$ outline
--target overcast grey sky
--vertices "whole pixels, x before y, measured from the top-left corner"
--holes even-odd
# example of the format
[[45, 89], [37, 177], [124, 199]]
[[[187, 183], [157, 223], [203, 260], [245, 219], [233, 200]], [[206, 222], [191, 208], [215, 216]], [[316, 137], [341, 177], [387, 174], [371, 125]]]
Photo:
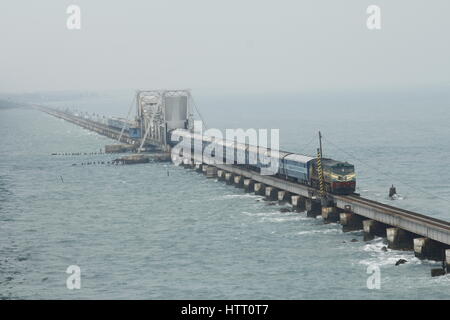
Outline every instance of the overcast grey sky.
[[[370, 0], [294, 0], [290, 1], [234, 0], [150, 0], [145, 1], [63, 0], [26, 1], [22, 0], [2, 0], [0, 4], [0, 92], [19, 92], [61, 90], [92, 90], [140, 88], [174, 88], [213, 89], [229, 91], [278, 92], [289, 91], [367, 89], [441, 85], [450, 86], [450, 0], [398, 0], [392, 1]], [[371, 31], [366, 28], [366, 10], [369, 4], [380, 5], [382, 12], [382, 30]], [[71, 31], [66, 28], [66, 7], [74, 3], [81, 7], [81, 30]]]

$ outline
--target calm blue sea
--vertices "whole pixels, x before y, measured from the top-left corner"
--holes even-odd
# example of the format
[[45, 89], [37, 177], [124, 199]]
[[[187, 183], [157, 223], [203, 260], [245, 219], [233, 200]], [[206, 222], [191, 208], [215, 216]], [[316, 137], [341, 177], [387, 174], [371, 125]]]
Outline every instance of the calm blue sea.
[[[0, 299], [363, 299], [450, 299], [450, 276], [430, 278], [430, 269], [439, 263], [417, 260], [411, 252], [383, 251], [384, 239], [362, 242], [362, 232], [343, 233], [339, 224], [324, 225], [322, 220], [307, 218], [305, 213], [280, 212], [282, 206], [270, 204], [259, 197], [170, 164], [154, 163], [131, 166], [79, 165], [87, 161], [110, 161], [118, 155], [50, 156], [54, 152], [96, 152], [114, 141], [32, 109], [0, 109]], [[354, 163], [358, 174], [358, 191], [362, 196], [450, 221], [450, 92], [443, 90], [405, 91], [399, 92], [367, 93], [335, 93], [232, 95], [192, 92], [208, 127], [225, 128], [279, 128], [282, 149], [314, 155], [317, 146], [317, 130], [324, 134], [324, 156]], [[34, 100], [53, 106], [71, 107], [107, 115], [126, 115], [132, 99], [133, 91], [41, 99]], [[81, 269], [81, 290], [68, 290], [66, 268], [77, 264]], [[377, 264], [381, 273], [381, 289], [367, 289], [367, 266]], [[386, 196], [392, 183], [397, 187], [401, 199], [393, 201]], [[408, 260], [406, 264], [395, 267], [395, 262], [401, 258]]]

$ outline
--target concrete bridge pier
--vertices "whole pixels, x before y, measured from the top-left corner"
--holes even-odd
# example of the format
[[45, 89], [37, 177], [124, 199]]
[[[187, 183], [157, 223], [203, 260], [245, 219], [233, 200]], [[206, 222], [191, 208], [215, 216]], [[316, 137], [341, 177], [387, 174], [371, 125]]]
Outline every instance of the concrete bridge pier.
[[184, 159], [182, 162], [182, 164], [183, 168], [188, 169], [192, 168], [193, 167], [193, 163], [189, 160], [188, 159]]
[[281, 190], [280, 192], [279, 190], [277, 196], [279, 203], [283, 203], [291, 199], [291, 193], [287, 192], [288, 191]]
[[445, 257], [445, 262], [446, 272], [449, 273], [450, 273], [450, 249], [446, 249], [445, 251], [446, 259]]
[[225, 179], [225, 171], [221, 170], [217, 170], [217, 176], [219, 181], [224, 181]]
[[347, 232], [361, 230], [363, 229], [363, 217], [353, 213], [349, 212], [344, 212], [339, 215], [340, 220], [339, 220], [343, 227], [343, 232]]
[[365, 219], [367, 220], [363, 220], [364, 240], [364, 241], [368, 241], [372, 240], [377, 236], [382, 237], [386, 237], [386, 230], [388, 226], [387, 225], [377, 221], [369, 219]]
[[300, 212], [302, 212], [306, 210], [306, 198], [302, 196], [298, 195], [292, 195], [291, 198], [291, 203], [295, 211]]
[[206, 175], [207, 169], [210, 167], [208, 165], [204, 164], [203, 163], [202, 168], [201, 170], [204, 175]]
[[237, 176], [234, 176], [234, 183], [235, 187], [242, 188], [244, 185], [244, 177], [239, 175], [235, 175]]
[[387, 228], [386, 231], [388, 244], [388, 248], [396, 250], [410, 250], [414, 248], [414, 244], [413, 240], [414, 236], [413, 234], [409, 232], [399, 228]]
[[226, 184], [231, 185], [234, 183], [234, 174], [229, 172], [226, 172], [225, 174], [225, 178]]
[[307, 198], [305, 202], [305, 208], [307, 212], [307, 217], [310, 217], [315, 218], [319, 215], [321, 215], [321, 207], [322, 209], [321, 203], [308, 198]]
[[414, 238], [413, 240], [415, 256], [421, 259], [426, 259], [438, 261], [443, 261], [446, 257], [446, 252], [448, 248], [447, 246], [431, 239], [424, 237]]
[[256, 195], [260, 195], [265, 196], [265, 188], [266, 188], [264, 184], [262, 183], [255, 183], [254, 186], [254, 191]]
[[340, 213], [338, 208], [334, 206], [328, 206], [326, 207], [322, 207], [322, 209], [321, 213], [324, 223], [334, 223], [339, 221], [340, 219], [339, 213], [340, 215]]
[[278, 189], [269, 186], [265, 188], [265, 196], [266, 200], [273, 201], [278, 200]]
[[206, 174], [207, 178], [213, 178], [217, 176], [217, 173], [218, 171], [216, 167], [208, 166], [207, 171], [206, 169]]
[[255, 181], [251, 179], [244, 179], [244, 188], [246, 192], [253, 192], [255, 191], [254, 187], [255, 185]]

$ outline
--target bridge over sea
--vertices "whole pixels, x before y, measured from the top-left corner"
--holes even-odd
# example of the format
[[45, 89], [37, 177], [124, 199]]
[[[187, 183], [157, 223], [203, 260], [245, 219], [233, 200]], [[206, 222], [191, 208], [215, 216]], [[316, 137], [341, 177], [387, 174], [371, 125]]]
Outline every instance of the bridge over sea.
[[[208, 178], [214, 178], [256, 194], [264, 196], [267, 200], [291, 203], [295, 211], [304, 212], [310, 217], [322, 216], [324, 223], [340, 223], [345, 231], [363, 230], [365, 242], [377, 236], [386, 238], [389, 248], [395, 250], [413, 250], [418, 258], [444, 262], [442, 268], [432, 270], [432, 275], [441, 275], [450, 272], [450, 222], [434, 218], [425, 214], [410, 211], [361, 197], [357, 194], [339, 195], [328, 193], [324, 194], [317, 189], [274, 176], [264, 175], [244, 167], [230, 164], [217, 164], [194, 157], [180, 164], [186, 168], [190, 168], [202, 173]], [[128, 145], [138, 152], [149, 148], [156, 149], [169, 155], [171, 148], [167, 137], [171, 129], [180, 129], [192, 130], [192, 108], [194, 104], [189, 90], [149, 90], [145, 91], [137, 91], [135, 96], [136, 118], [133, 126], [139, 129], [140, 135], [133, 135], [126, 130], [65, 110], [34, 105], [38, 109], [49, 114]]]

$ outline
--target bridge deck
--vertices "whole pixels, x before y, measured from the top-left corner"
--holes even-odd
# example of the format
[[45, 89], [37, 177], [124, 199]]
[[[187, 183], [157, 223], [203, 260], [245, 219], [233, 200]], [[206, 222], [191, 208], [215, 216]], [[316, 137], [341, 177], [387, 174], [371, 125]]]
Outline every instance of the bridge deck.
[[[49, 114], [80, 126], [89, 130], [94, 131], [102, 135], [109, 137], [113, 139], [118, 139], [122, 130], [114, 129], [104, 124], [87, 119], [84, 119], [64, 112], [49, 108], [39, 106], [35, 106], [40, 110]], [[128, 133], [124, 131], [120, 140], [120, 142], [125, 142], [131, 144], [140, 144], [141, 139], [131, 138]], [[160, 142], [154, 140], [147, 137], [145, 143], [145, 144], [160, 147]]]

